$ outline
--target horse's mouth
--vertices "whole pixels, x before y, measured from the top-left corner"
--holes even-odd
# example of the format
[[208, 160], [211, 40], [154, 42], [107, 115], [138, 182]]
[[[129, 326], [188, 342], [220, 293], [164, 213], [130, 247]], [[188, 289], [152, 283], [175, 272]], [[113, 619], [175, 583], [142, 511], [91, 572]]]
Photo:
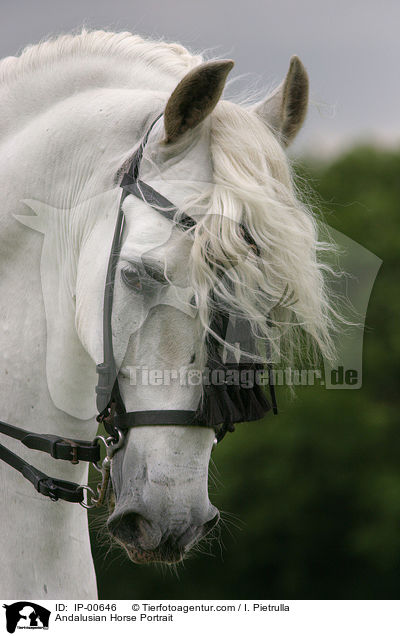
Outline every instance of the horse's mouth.
[[185, 553], [183, 552], [178, 552], [169, 550], [168, 547], [160, 546], [160, 548], [153, 550], [145, 550], [131, 546], [125, 545], [121, 542], [117, 540], [117, 543], [124, 548], [129, 558], [134, 564], [163, 563], [169, 565], [175, 564], [183, 560]]

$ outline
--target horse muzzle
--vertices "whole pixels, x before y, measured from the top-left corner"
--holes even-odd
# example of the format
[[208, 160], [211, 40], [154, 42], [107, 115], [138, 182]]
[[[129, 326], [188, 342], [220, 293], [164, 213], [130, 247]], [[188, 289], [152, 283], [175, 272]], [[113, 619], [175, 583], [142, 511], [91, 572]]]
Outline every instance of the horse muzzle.
[[176, 563], [184, 559], [190, 549], [209, 533], [218, 523], [220, 516], [218, 510], [209, 503], [209, 509], [205, 519], [201, 521], [197, 515], [193, 515], [191, 519], [174, 518], [152, 521], [138, 512], [127, 509], [123, 511], [114, 511], [107, 523], [108, 530], [117, 543], [125, 549], [130, 559], [137, 564], [160, 562], [170, 564]]

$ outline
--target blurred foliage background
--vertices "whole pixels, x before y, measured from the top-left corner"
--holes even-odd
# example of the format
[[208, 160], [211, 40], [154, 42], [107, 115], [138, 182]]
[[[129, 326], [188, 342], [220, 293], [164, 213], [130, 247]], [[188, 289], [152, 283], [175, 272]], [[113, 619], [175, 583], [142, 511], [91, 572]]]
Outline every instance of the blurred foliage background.
[[101, 538], [98, 528], [102, 521], [91, 514], [92, 542], [101, 599], [225, 599], [236, 598], [289, 599], [397, 599], [400, 587], [400, 464], [399, 395], [400, 334], [399, 330], [400, 300], [398, 286], [400, 270], [399, 240], [400, 236], [400, 153], [360, 146], [329, 163], [303, 162], [297, 166], [298, 175], [310, 183], [329, 224], [373, 252], [383, 260], [370, 300], [364, 344], [363, 389], [359, 390], [329, 391], [319, 387], [297, 388], [295, 400], [281, 388], [278, 395], [279, 417], [268, 416], [263, 422], [237, 425], [237, 433], [228, 436], [213, 454], [210, 479], [210, 499], [224, 514], [218, 535], [174, 570], [156, 565], [139, 566], [131, 563], [119, 548], [110, 548]]

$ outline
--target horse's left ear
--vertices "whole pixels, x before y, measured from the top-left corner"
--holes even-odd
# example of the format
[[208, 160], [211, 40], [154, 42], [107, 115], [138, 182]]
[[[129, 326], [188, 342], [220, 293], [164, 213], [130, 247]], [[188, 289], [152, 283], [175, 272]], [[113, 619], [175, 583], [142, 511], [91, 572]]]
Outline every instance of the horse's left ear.
[[201, 64], [190, 71], [179, 83], [171, 95], [167, 103], [164, 114], [165, 138], [165, 143], [172, 143], [177, 140], [188, 130], [193, 128], [199, 124], [210, 114], [217, 104], [223, 91], [227, 77], [234, 65], [233, 60], [218, 60]]
[[293, 56], [290, 61], [290, 66], [285, 79], [279, 87], [269, 96], [265, 100], [254, 107], [254, 111], [277, 133], [282, 143], [286, 146], [290, 144], [300, 129], [306, 115], [308, 102], [309, 86], [309, 82], [307, 73], [301, 61], [297, 56]]

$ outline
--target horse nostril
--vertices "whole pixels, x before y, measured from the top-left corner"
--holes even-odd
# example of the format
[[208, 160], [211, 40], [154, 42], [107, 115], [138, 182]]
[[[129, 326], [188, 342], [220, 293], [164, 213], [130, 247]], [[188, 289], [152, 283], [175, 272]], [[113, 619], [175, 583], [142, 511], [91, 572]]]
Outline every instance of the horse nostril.
[[126, 513], [128, 514], [123, 514], [110, 520], [107, 525], [110, 532], [114, 537], [125, 543], [131, 543], [133, 538], [136, 537], [141, 516], [136, 513]]
[[143, 550], [151, 550], [157, 547], [161, 538], [161, 532], [142, 516], [135, 512], [127, 512], [110, 518], [107, 525], [110, 532], [115, 539], [127, 546], [135, 546], [139, 545]]

